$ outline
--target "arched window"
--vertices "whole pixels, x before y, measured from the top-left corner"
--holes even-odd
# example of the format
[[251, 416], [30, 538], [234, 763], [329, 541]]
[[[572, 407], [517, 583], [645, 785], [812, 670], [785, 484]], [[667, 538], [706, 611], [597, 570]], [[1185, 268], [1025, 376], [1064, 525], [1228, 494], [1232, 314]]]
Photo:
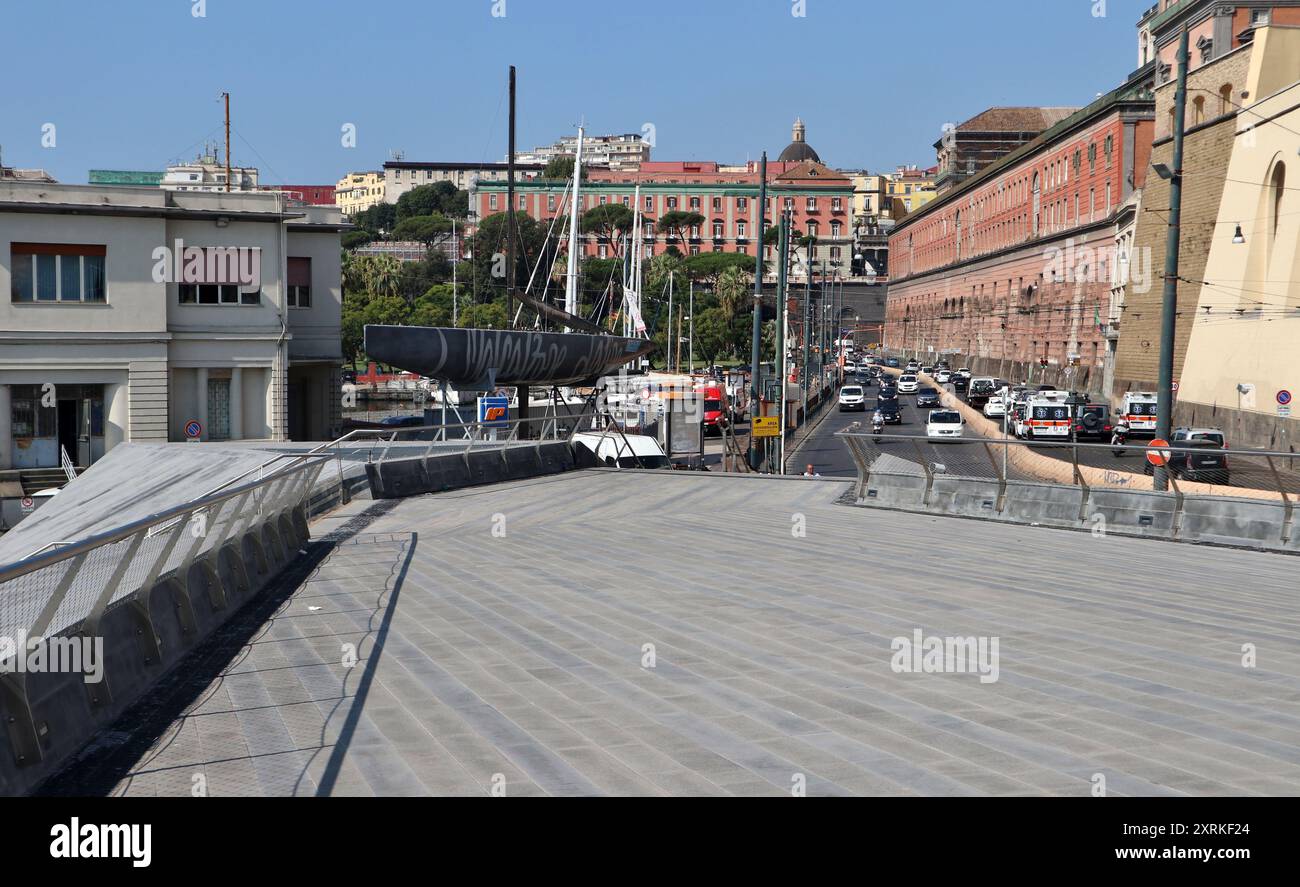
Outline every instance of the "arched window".
[[962, 227], [961, 210], [957, 210], [955, 217], [956, 260], [960, 262], [962, 254]]
[[1231, 113], [1233, 106], [1232, 95], [1233, 89], [1231, 84], [1225, 84], [1219, 89], [1220, 105], [1220, 109], [1219, 113], [1223, 115]]

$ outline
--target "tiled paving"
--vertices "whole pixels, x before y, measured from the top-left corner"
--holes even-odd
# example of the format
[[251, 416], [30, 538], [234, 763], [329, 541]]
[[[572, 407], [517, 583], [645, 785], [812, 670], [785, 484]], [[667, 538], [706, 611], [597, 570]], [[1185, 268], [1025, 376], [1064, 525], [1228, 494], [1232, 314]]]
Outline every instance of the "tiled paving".
[[[587, 472], [406, 500], [386, 510], [361, 501], [313, 527], [318, 538], [352, 521], [331, 555], [112, 789], [115, 794], [187, 794], [201, 781], [210, 795], [466, 795], [681, 794], [788, 795], [803, 778], [808, 795], [1088, 795], [1099, 773], [1111, 795], [1300, 793], [1300, 561], [1281, 556], [839, 506], [844, 483], [699, 475]], [[895, 674], [890, 641], [918, 629], [926, 635], [999, 637], [999, 680], [982, 684], [977, 674]], [[1258, 667], [1242, 667], [1243, 644], [1256, 645]]]

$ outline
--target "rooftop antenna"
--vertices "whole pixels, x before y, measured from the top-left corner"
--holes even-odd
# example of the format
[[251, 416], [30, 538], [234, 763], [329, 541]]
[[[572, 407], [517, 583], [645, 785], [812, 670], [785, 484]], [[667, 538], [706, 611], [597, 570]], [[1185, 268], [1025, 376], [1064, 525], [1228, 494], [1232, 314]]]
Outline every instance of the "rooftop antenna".
[[225, 114], [225, 135], [226, 185], [225, 189], [228, 194], [231, 190], [231, 137], [230, 98], [229, 92], [223, 92], [222, 96], [224, 100]]

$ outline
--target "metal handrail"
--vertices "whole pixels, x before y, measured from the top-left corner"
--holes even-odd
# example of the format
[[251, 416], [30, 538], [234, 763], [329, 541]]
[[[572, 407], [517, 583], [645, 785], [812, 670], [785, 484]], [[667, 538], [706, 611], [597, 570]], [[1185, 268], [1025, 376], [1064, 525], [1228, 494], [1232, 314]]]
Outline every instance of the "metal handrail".
[[[1028, 448], [1087, 449], [1112, 452], [1116, 449], [1142, 451], [1157, 449], [1163, 452], [1186, 453], [1203, 453], [1208, 447], [1191, 447], [1172, 445], [1155, 448], [1149, 446], [1147, 442], [1130, 440], [1123, 445], [1104, 443], [1079, 443], [1067, 441], [1032, 440], [1028, 441], [1008, 436], [995, 438], [980, 436], [966, 436], [958, 438], [933, 438], [923, 435], [876, 434], [870, 431], [843, 429], [834, 436], [849, 437], [878, 438], [885, 440], [913, 440], [938, 444], [984, 443], [1000, 446], [1020, 446]], [[1247, 457], [1300, 459], [1300, 452], [1278, 452], [1250, 449], [1217, 449], [1228, 457]]]
[[[0, 583], [4, 583], [106, 545], [121, 541], [155, 526], [203, 509], [208, 509], [240, 496], [247, 495], [270, 484], [283, 482], [294, 470], [305, 470], [305, 464], [240, 486], [171, 507], [110, 530], [72, 542], [50, 544], [62, 546], [49, 553], [39, 552], [11, 564], [0, 564]], [[326, 454], [319, 454], [316, 458], [326, 458]]]

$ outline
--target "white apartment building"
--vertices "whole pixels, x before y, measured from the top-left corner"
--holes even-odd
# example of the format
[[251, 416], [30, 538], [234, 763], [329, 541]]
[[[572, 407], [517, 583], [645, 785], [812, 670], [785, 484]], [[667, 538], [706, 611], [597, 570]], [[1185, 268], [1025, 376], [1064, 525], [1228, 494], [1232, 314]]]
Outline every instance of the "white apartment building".
[[[470, 190], [477, 182], [498, 181], [505, 182], [508, 177], [508, 164], [487, 162], [423, 162], [402, 160], [385, 162], [383, 170], [384, 182], [384, 201], [395, 205], [402, 195], [418, 187], [444, 181], [450, 182], [459, 190]], [[536, 179], [544, 169], [544, 164], [516, 163], [516, 176], [519, 181]]]
[[[167, 167], [160, 184], [161, 189], [174, 191], [225, 192], [227, 183], [227, 169], [214, 152], [205, 152], [191, 163], [171, 165]], [[259, 171], [255, 168], [232, 167], [229, 173], [231, 191], [252, 191], [258, 188]]]
[[[650, 160], [651, 146], [639, 133], [595, 136], [583, 135], [583, 156], [585, 165], [608, 167], [615, 171], [638, 170], [641, 164]], [[537, 147], [531, 152], [516, 154], [516, 163], [538, 164], [544, 166], [556, 157], [576, 155], [577, 139], [575, 135], [562, 138], [552, 145]]]
[[77, 466], [90, 465], [118, 443], [183, 441], [195, 430], [201, 440], [321, 440], [336, 437], [341, 420], [341, 341], [340, 212], [334, 207], [286, 207], [283, 195], [271, 192], [212, 193], [2, 181], [0, 185], [0, 470], [59, 466], [61, 448]]

